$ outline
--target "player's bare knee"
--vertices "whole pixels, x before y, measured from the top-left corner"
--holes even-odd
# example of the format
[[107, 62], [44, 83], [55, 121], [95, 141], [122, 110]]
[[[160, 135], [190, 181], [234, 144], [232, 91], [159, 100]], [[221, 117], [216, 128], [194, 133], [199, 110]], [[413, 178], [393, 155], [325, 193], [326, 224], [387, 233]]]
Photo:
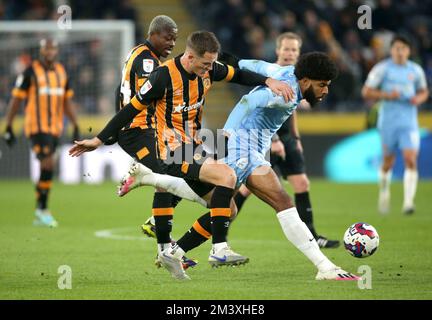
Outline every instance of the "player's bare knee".
[[405, 167], [406, 168], [413, 170], [415, 170], [417, 167], [417, 151], [413, 150], [403, 150], [403, 156]]
[[409, 157], [404, 159], [405, 164], [405, 168], [413, 170], [416, 170], [417, 166], [416, 164], [416, 160]]
[[302, 193], [307, 192], [309, 191], [310, 183], [307, 177], [302, 177], [298, 179], [296, 184], [294, 187], [294, 192], [297, 193]]
[[394, 157], [390, 156], [386, 156], [388, 157], [385, 157], [382, 165], [382, 169], [385, 173], [386, 172], [392, 169], [395, 160]]
[[218, 176], [218, 183], [216, 184], [221, 185], [227, 187], [234, 188], [235, 186], [237, 177], [233, 169], [226, 165], [222, 165], [224, 166], [220, 166], [220, 168], [217, 168]]
[[251, 193], [251, 192], [245, 185], [241, 185], [241, 186], [238, 192], [244, 197], [248, 197]]

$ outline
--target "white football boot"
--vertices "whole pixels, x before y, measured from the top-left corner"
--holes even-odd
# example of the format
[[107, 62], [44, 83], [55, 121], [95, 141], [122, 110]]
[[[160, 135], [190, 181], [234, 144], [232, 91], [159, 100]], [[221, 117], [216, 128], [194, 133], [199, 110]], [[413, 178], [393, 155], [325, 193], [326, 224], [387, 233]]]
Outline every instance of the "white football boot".
[[345, 271], [339, 267], [336, 266], [332, 268], [324, 271], [318, 271], [318, 272], [315, 279], [318, 280], [328, 280], [347, 281], [357, 281], [361, 279], [359, 276], [353, 274], [346, 271]]
[[158, 259], [161, 263], [171, 274], [175, 278], [181, 280], [191, 280], [189, 276], [186, 273], [183, 268], [182, 261], [182, 257], [184, 253], [182, 254], [178, 246], [174, 246], [166, 249], [158, 254]]
[[208, 261], [212, 267], [227, 266], [233, 266], [246, 264], [249, 260], [249, 258], [241, 255], [235, 252], [228, 246], [227, 246], [220, 249], [216, 252], [214, 248], [211, 249]]
[[138, 187], [145, 185], [145, 176], [150, 176], [153, 172], [151, 169], [141, 164], [142, 163], [135, 162], [130, 168], [127, 174], [122, 178], [121, 183], [118, 187], [117, 195], [121, 197], [125, 195], [132, 190]]

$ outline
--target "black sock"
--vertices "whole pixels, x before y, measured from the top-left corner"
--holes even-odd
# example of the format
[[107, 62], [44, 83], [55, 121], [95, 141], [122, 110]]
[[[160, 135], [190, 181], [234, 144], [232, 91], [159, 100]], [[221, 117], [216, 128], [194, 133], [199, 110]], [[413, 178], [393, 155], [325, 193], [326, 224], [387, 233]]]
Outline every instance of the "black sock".
[[175, 208], [182, 199], [182, 198], [175, 195], [172, 195], [172, 207]]
[[51, 188], [53, 174], [53, 170], [46, 170], [42, 169], [40, 175], [39, 181], [37, 185], [36, 184], [37, 202], [37, 208], [43, 210], [47, 209], [47, 205], [49, 193]]
[[174, 210], [172, 206], [172, 194], [165, 192], [157, 192], [154, 194], [153, 207], [152, 211], [155, 221], [156, 233], [157, 243], [171, 243], [171, 237], [173, 214]]
[[309, 192], [304, 192], [302, 193], [296, 193], [295, 196], [295, 204], [298, 212], [301, 219], [306, 225], [309, 229], [314, 237], [317, 239], [318, 235], [315, 230], [313, 222], [313, 214], [309, 196]]
[[210, 209], [211, 219], [212, 243], [219, 243], [227, 241], [227, 235], [230, 222], [231, 211], [230, 207], [230, 203], [232, 196], [234, 192], [234, 189], [221, 186], [216, 186], [211, 201]]
[[211, 237], [211, 221], [210, 212], [208, 212], [195, 221], [193, 225], [177, 242], [180, 248], [181, 248], [186, 252], [191, 250], [197, 247], [206, 241]]
[[243, 194], [242, 196], [241, 192], [237, 192], [237, 193], [234, 197], [234, 201], [237, 207], [237, 215], [238, 215], [244, 203], [247, 198]]

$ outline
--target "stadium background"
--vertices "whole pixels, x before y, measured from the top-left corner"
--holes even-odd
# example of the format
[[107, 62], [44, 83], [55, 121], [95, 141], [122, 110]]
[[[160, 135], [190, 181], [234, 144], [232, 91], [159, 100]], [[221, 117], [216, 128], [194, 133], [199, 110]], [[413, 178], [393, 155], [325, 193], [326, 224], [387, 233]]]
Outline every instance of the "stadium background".
[[[414, 44], [411, 59], [421, 64], [425, 70], [430, 89], [432, 84], [432, 1], [393, 1], [389, 0], [365, 1], [320, 1], [230, 0], [218, 1], [184, 0], [62, 1], [25, 0], [27, 1], [0, 1], [0, 23], [16, 23], [12, 26], [0, 25], [0, 116], [4, 118], [12, 87], [17, 76], [37, 54], [38, 39], [47, 34], [53, 34], [60, 39], [60, 60], [64, 62], [71, 76], [82, 135], [89, 136], [97, 132], [114, 113], [114, 88], [118, 83], [125, 52], [145, 39], [149, 22], [157, 14], [167, 14], [175, 20], [179, 27], [179, 37], [172, 57], [182, 52], [187, 34], [197, 29], [207, 29], [215, 32], [222, 44], [223, 49], [245, 58], [254, 58], [275, 61], [274, 41], [279, 32], [292, 31], [299, 33], [304, 41], [302, 52], [320, 50], [329, 53], [340, 67], [340, 76], [332, 84], [329, 96], [316, 111], [300, 111], [299, 125], [306, 157], [307, 170], [310, 175], [346, 182], [369, 182], [375, 180], [380, 157], [379, 141], [375, 131], [365, 132], [374, 125], [375, 112], [360, 96], [361, 87], [371, 67], [386, 56], [391, 38], [395, 31], [407, 34]], [[97, 169], [90, 164], [97, 161], [99, 168], [92, 181], [97, 183], [109, 177], [116, 181], [127, 164], [119, 168], [118, 163], [129, 159], [116, 147], [74, 163], [66, 154], [71, 132], [65, 131], [58, 172], [61, 181], [73, 183], [83, 181], [86, 173]], [[24, 178], [35, 172], [26, 140], [22, 135], [22, 119], [17, 119], [14, 126], [20, 141], [14, 149], [8, 149], [4, 142], [0, 142], [0, 178]], [[213, 130], [221, 128], [230, 110], [238, 98], [248, 90], [237, 85], [217, 84], [207, 99], [204, 115], [204, 126]], [[420, 107], [420, 124], [424, 128], [419, 165], [420, 177], [432, 178], [432, 101], [430, 97], [428, 102]], [[358, 7], [364, 3], [373, 8], [372, 29], [359, 30], [357, 26]], [[56, 9], [64, 3], [72, 8], [72, 30], [59, 30], [55, 23], [61, 15]], [[53, 33], [36, 30], [36, 21], [51, 22], [54, 27]], [[395, 171], [396, 178], [402, 177], [402, 162], [399, 156]], [[130, 32], [122, 32], [112, 26], [119, 23]], [[366, 142], [368, 152], [355, 153]], [[358, 161], [352, 161], [354, 153]], [[28, 24], [31, 31], [25, 31]], [[3, 120], [0, 128], [4, 130]]]
[[[430, 201], [432, 181], [419, 181], [415, 215], [402, 215], [403, 184], [400, 180], [392, 184], [392, 211], [384, 217], [376, 211], [377, 183], [336, 183], [327, 179], [314, 178], [311, 183], [315, 222], [318, 231], [329, 238], [342, 240], [345, 229], [354, 222], [362, 221], [372, 224], [380, 234], [380, 246], [375, 256], [360, 260], [352, 258], [342, 247], [325, 251], [331, 260], [347, 270], [361, 274], [358, 267], [369, 266], [373, 273], [372, 290], [360, 290], [357, 283], [314, 281], [315, 269], [286, 239], [271, 209], [256, 197], [250, 199], [230, 231], [229, 240], [235, 250], [250, 257], [251, 263], [243, 268], [211, 269], [207, 263], [210, 242], [193, 251], [189, 257], [198, 259], [201, 265], [188, 272], [193, 280], [186, 283], [174, 282], [165, 269], [154, 268], [155, 246], [153, 240], [143, 236], [138, 228], [151, 213], [152, 188], [143, 188], [123, 198], [115, 197], [116, 178], [99, 185], [54, 183], [50, 207], [59, 224], [57, 229], [36, 228], [32, 225], [34, 206], [34, 185], [28, 180], [30, 155], [27, 141], [22, 136], [22, 120], [16, 119], [14, 127], [19, 136], [19, 144], [10, 150], [0, 138], [0, 299], [140, 299], [148, 301], [148, 305], [138, 304], [148, 317], [154, 312], [164, 313], [152, 299], [157, 299], [172, 304], [172, 300], [203, 299], [216, 303], [220, 300], [317, 299], [322, 300], [353, 299], [353, 303], [337, 303], [334, 314], [341, 313], [340, 306], [349, 306], [345, 316], [359, 305], [367, 307], [365, 300], [400, 299], [432, 299], [432, 219]], [[421, 61], [431, 87], [431, 1], [291, 1], [287, 0], [257, 1], [177, 1], [171, 0], [93, 1], [8, 1], [0, 0], [0, 131], [4, 131], [4, 114], [16, 76], [37, 54], [38, 40], [43, 34], [38, 23], [51, 23], [60, 40], [60, 59], [67, 64], [72, 77], [82, 134], [89, 136], [98, 131], [113, 113], [113, 88], [118, 83], [124, 51], [145, 38], [148, 24], [155, 15], [168, 14], [179, 24], [180, 34], [174, 55], [182, 52], [186, 35], [196, 29], [207, 28], [217, 33], [225, 49], [246, 57], [262, 57], [272, 60], [274, 33], [288, 30], [303, 31], [303, 38], [309, 42], [303, 49], [331, 51], [345, 69], [344, 78], [332, 85], [333, 96], [318, 110], [300, 113], [299, 120], [309, 173], [314, 176], [326, 176], [339, 181], [356, 180], [352, 173], [366, 173], [345, 165], [354, 163], [375, 175], [379, 159], [376, 131], [366, 131], [368, 106], [359, 98], [360, 87], [370, 66], [385, 55], [390, 30], [405, 30], [416, 45], [413, 60]], [[58, 173], [61, 181], [78, 182], [99, 182], [114, 170], [121, 175], [125, 170], [116, 166], [129, 160], [123, 151], [113, 148], [90, 153], [73, 163], [66, 154], [71, 132], [65, 132]], [[205, 125], [214, 129], [220, 127], [240, 94], [240, 88], [218, 83], [212, 90], [205, 108]], [[430, 132], [432, 128], [430, 99], [421, 109], [420, 121], [426, 130], [423, 136], [420, 171], [424, 179], [431, 168]], [[173, 237], [177, 239], [204, 210], [196, 204], [183, 200], [176, 211]], [[373, 7], [372, 30], [357, 30], [357, 7], [365, 2]], [[59, 30], [57, 8], [64, 3], [71, 5], [73, 19], [72, 30]], [[68, 266], [73, 270], [72, 290], [64, 290], [59, 287], [61, 266]], [[333, 176], [327, 167], [337, 166], [337, 172], [350, 173], [341, 178]], [[405, 305], [398, 302], [390, 308], [396, 312]], [[279, 314], [286, 313], [287, 302], [283, 300]], [[18, 308], [13, 304], [15, 314], [29, 308]], [[136, 39], [123, 49], [131, 35]], [[320, 40], [323, 30], [328, 37]], [[288, 184], [283, 186], [292, 194]], [[266, 306], [266, 315], [272, 309]]]

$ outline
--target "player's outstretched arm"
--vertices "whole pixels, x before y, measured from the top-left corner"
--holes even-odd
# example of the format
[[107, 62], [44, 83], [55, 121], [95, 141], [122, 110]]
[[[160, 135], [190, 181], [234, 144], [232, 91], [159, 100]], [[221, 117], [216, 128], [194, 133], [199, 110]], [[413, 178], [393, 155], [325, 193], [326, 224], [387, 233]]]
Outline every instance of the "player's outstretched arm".
[[235, 69], [234, 75], [230, 81], [234, 83], [237, 83], [242, 85], [251, 86], [265, 85], [275, 94], [284, 98], [285, 102], [291, 101], [296, 96], [293, 90], [287, 83], [268, 77], [264, 76], [258, 73], [252, 71], [239, 69]]
[[287, 84], [281, 81], [273, 79], [267, 76], [251, 71], [247, 70], [243, 70], [239, 68], [234, 68], [233, 66], [224, 64], [218, 61], [213, 65], [212, 76], [214, 81], [226, 80], [230, 82], [239, 84], [247, 86], [256, 86], [265, 85], [269, 87], [274, 94], [281, 96], [283, 96], [286, 102], [288, 102], [294, 98], [294, 92], [292, 88]]
[[95, 137], [91, 139], [87, 139], [80, 141], [74, 141], [75, 145], [69, 150], [69, 154], [73, 157], [79, 156], [85, 152], [92, 151], [96, 149], [105, 142], [109, 140], [113, 136], [123, 127], [137, 115], [141, 111], [137, 109], [131, 104], [129, 104], [125, 107], [113, 117], [99, 134]]
[[91, 139], [87, 139], [79, 141], [74, 141], [74, 145], [69, 151], [69, 155], [73, 157], [77, 157], [83, 154], [83, 153], [92, 151], [96, 149], [101, 145], [104, 143], [99, 139], [100, 138], [95, 137]]
[[267, 77], [271, 77], [274, 72], [275, 72], [284, 67], [282, 67], [274, 63], [269, 63], [261, 60], [249, 59], [241, 59], [238, 63], [240, 69], [247, 70], [260, 74]]
[[75, 145], [68, 151], [71, 156], [79, 156], [85, 152], [93, 151], [94, 150], [117, 135], [118, 131], [125, 126], [137, 115], [148, 106], [151, 102], [156, 100], [163, 96], [166, 86], [167, 71], [162, 68], [158, 68], [150, 74], [148, 79], [141, 88], [137, 95], [133, 97], [130, 103], [123, 108], [113, 117], [99, 134], [94, 138], [89, 140], [75, 141]]
[[293, 100], [295, 96], [294, 90], [290, 86], [284, 82], [271, 78], [274, 73], [283, 67], [273, 63], [269, 63], [261, 60], [243, 60], [243, 59], [239, 61], [239, 67], [242, 72], [250, 72], [258, 74], [267, 77], [265, 84], [271, 91], [277, 95], [282, 96], [286, 102]]

